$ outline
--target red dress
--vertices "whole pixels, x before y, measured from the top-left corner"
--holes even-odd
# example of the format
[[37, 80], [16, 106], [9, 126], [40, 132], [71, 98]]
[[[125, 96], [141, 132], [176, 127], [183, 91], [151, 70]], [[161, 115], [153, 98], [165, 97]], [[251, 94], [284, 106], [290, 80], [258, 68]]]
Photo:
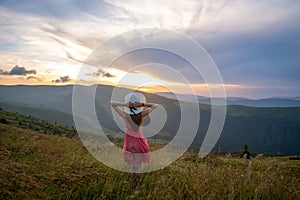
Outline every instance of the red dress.
[[150, 150], [149, 145], [147, 139], [144, 137], [141, 125], [138, 130], [134, 131], [130, 124], [126, 121], [126, 126], [127, 130], [125, 135], [123, 149], [123, 160], [129, 164], [134, 164], [139, 163], [137, 164], [145, 163], [149, 163], [152, 159], [150, 154]]

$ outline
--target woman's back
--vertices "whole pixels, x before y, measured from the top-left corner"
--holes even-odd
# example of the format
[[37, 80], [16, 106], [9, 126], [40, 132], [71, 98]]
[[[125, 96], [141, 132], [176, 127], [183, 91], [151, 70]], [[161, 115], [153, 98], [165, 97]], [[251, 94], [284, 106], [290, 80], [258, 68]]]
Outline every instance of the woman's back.
[[[138, 130], [134, 130], [130, 124], [126, 121], [126, 134], [125, 134], [123, 150], [124, 160], [129, 163], [139, 163], [146, 162], [146, 163], [151, 161], [151, 157], [149, 153], [150, 151], [149, 145], [147, 139], [144, 137], [142, 128], [140, 125]], [[144, 153], [142, 154], [131, 154], [133, 153]]]

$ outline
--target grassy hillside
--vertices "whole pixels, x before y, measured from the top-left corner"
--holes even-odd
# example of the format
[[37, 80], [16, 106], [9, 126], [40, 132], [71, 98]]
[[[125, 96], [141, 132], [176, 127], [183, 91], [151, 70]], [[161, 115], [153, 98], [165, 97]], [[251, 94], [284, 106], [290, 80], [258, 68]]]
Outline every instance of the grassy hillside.
[[[82, 145], [78, 137], [63, 137], [58, 135], [64, 135], [67, 128], [51, 124], [47, 131], [43, 124], [47, 122], [11, 113], [7, 117], [1, 110], [0, 137], [0, 199], [105, 199], [142, 199], [146, 198], [153, 199], [240, 199], [300, 199], [300, 160], [290, 160], [286, 157], [270, 157], [259, 160], [245, 160], [212, 155], [202, 160], [198, 158], [197, 154], [187, 153], [174, 163], [160, 171], [144, 174], [138, 181], [125, 173], [116, 171], [105, 166], [93, 158]], [[50, 133], [56, 126], [60, 128], [57, 135], [43, 134]], [[23, 126], [15, 123], [14, 118], [18, 121], [22, 121], [28, 126]], [[32, 127], [39, 127], [40, 130], [29, 129], [29, 121]], [[151, 148], [157, 144], [150, 143]]]
[[41, 107], [33, 107], [31, 106], [29, 107], [25, 105], [10, 104], [4, 103], [0, 103], [0, 108], [25, 115], [29, 116], [29, 115], [33, 117], [61, 124], [61, 125], [74, 126], [73, 115], [69, 113], [64, 112], [57, 110]]
[[[77, 136], [76, 130], [72, 127], [59, 125], [59, 124], [44, 120], [35, 118], [31, 116], [26, 116], [16, 113], [7, 111], [0, 108], [0, 123], [5, 124], [12, 126], [21, 128], [30, 129], [40, 133], [43, 133], [53, 135], [64, 135], [62, 136], [72, 137]], [[56, 119], [57, 118], [61, 117], [56, 115]]]

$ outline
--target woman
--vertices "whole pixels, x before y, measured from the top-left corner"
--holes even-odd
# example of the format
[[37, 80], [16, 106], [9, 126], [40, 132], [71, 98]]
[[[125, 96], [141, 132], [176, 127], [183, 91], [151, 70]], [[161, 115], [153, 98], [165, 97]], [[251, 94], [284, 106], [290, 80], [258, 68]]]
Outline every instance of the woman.
[[[145, 103], [145, 98], [143, 94], [136, 92], [127, 94], [125, 98], [125, 103], [114, 102], [110, 103], [115, 110], [124, 120], [126, 127], [126, 132], [124, 140], [123, 151], [123, 157], [124, 161], [128, 164], [130, 172], [140, 172], [142, 163], [148, 163], [151, 161], [150, 150], [148, 142], [146, 138], [144, 137], [142, 129], [142, 124], [143, 118], [155, 109], [156, 109], [158, 105], [153, 103]], [[125, 107], [124, 111], [119, 108], [121, 106]]]

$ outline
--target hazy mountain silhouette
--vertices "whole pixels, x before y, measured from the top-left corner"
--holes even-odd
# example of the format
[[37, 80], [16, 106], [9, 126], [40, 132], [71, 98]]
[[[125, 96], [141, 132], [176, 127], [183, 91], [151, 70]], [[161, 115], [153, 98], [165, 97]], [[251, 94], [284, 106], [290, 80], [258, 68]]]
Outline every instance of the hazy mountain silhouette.
[[[226, 98], [228, 106], [229, 105], [239, 105], [257, 107], [299, 107], [300, 105], [300, 97], [275, 97], [259, 99], [250, 99], [242, 97], [228, 97]], [[179, 98], [183, 101], [191, 102], [192, 95], [186, 94], [177, 94], [177, 98], [175, 94], [167, 92], [158, 92], [157, 94], [168, 98], [175, 99]], [[211, 102], [211, 98], [210, 98], [203, 96], [197, 96], [197, 99], [199, 103], [208, 104], [212, 103]]]
[[[300, 107], [293, 107], [283, 108], [279, 107], [265, 108], [241, 106], [229, 105], [224, 128], [221, 136], [215, 148], [216, 150], [229, 151], [237, 151], [241, 149], [246, 143], [252, 151], [265, 153], [278, 154], [300, 154]], [[72, 94], [73, 86], [0, 86], [0, 107], [8, 110], [67, 125], [74, 126], [72, 114]], [[152, 137], [156, 139], [171, 140], [177, 132], [180, 121], [180, 109], [179, 102], [171, 98], [164, 97], [154, 94], [144, 93], [148, 102], [154, 102], [163, 105], [167, 113], [167, 120], [161, 132]], [[98, 85], [96, 89], [95, 108], [99, 122], [107, 134], [117, 134], [121, 132], [114, 120], [111, 111], [110, 100], [114, 87], [110, 86]], [[201, 115], [200, 123], [196, 138], [193, 143], [193, 147], [198, 149], [201, 145], [209, 124], [210, 118], [210, 105], [199, 103]], [[92, 95], [92, 89], [97, 86], [82, 86], [85, 92], [84, 96]], [[123, 88], [117, 88], [124, 93], [128, 93], [130, 90]]]

